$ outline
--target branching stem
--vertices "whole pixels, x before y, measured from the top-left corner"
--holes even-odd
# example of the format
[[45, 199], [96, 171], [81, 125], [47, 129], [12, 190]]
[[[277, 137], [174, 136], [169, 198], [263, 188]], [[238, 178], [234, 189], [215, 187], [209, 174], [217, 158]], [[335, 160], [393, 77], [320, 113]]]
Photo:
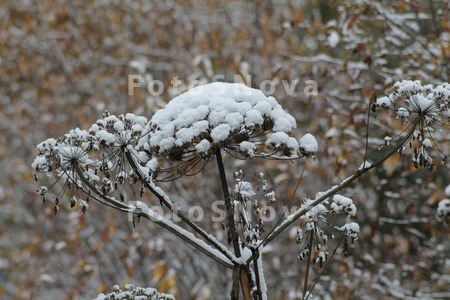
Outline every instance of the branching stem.
[[314, 207], [321, 203], [338, 192], [351, 184], [355, 180], [361, 177], [365, 173], [381, 164], [390, 157], [399, 151], [410, 139], [413, 134], [415, 129], [420, 121], [420, 118], [418, 118], [413, 125], [412, 128], [405, 137], [399, 144], [377, 161], [371, 165], [362, 169], [358, 170], [355, 174], [345, 179], [338, 185], [330, 189], [326, 192], [322, 194], [317, 198], [308, 206], [302, 209], [297, 211], [291, 215], [282, 223], [276, 228], [273, 231], [264, 241], [263, 244], [265, 247], [269, 243], [289, 226]]

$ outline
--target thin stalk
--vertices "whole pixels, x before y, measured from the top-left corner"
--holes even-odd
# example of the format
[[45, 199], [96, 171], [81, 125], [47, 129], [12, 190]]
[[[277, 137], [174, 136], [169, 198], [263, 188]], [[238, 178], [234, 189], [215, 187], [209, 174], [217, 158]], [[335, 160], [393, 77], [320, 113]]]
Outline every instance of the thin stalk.
[[339, 248], [341, 243], [344, 238], [344, 236], [343, 234], [332, 254], [328, 259], [327, 263], [325, 265], [322, 269], [320, 273], [312, 286], [305, 300], [309, 300], [308, 299], [314, 289], [320, 278], [321, 278], [325, 271], [331, 263], [331, 262], [333, 258], [336, 253], [337, 249]]
[[304, 300], [306, 296], [307, 298], [308, 287], [308, 283], [309, 271], [311, 266], [312, 248], [313, 236], [315, 229], [314, 227], [314, 229], [310, 231], [310, 234], [308, 248], [308, 259], [306, 269], [304, 283], [303, 298]]

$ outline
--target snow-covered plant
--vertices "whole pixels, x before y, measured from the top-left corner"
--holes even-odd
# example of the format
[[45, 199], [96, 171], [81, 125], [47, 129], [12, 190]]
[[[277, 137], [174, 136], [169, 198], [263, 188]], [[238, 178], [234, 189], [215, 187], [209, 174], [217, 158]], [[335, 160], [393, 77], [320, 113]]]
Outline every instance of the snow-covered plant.
[[[129, 114], [116, 116], [107, 113], [87, 130], [76, 129], [61, 137], [48, 139], [37, 146], [38, 155], [32, 165], [36, 176], [41, 173], [54, 175], [59, 191], [54, 187], [41, 186], [38, 192], [43, 200], [53, 202], [56, 213], [61, 205], [62, 195], [71, 189], [70, 207], [78, 206], [83, 213], [87, 211], [90, 199], [130, 214], [134, 220], [147, 219], [168, 230], [185, 242], [233, 272], [230, 283], [232, 299], [268, 299], [262, 264], [262, 250], [291, 225], [298, 224], [297, 241], [301, 246], [298, 258], [307, 260], [304, 295], [308, 294], [308, 274], [311, 261], [323, 268], [329, 260], [330, 251], [328, 240], [339, 234], [344, 242], [344, 252], [359, 236], [360, 226], [350, 219], [356, 215], [357, 208], [351, 199], [338, 193], [370, 170], [380, 165], [390, 157], [404, 151], [408, 145], [414, 149], [413, 166], [431, 168], [435, 164], [428, 149], [435, 148], [446, 161], [444, 150], [435, 143], [435, 125], [447, 125], [450, 96], [449, 85], [422, 86], [420, 82], [404, 81], [396, 84], [388, 96], [372, 100], [372, 109], [395, 111], [395, 116], [405, 128], [384, 138], [385, 145], [379, 149], [390, 149], [375, 162], [369, 163], [366, 155], [355, 172], [340, 183], [303, 201], [300, 207], [291, 210], [274, 225], [262, 223], [263, 206], [275, 202], [275, 191], [267, 191], [267, 183], [262, 173], [258, 173], [255, 180], [246, 179], [243, 171], [235, 172], [235, 186], [229, 186], [224, 161], [224, 155], [231, 159], [262, 159], [294, 161], [304, 157], [315, 157], [319, 148], [315, 137], [308, 132], [298, 140], [292, 135], [296, 125], [295, 119], [282, 108], [275, 99], [241, 84], [215, 83], [197, 87], [173, 99], [150, 119]], [[184, 175], [198, 175], [205, 164], [216, 161], [226, 212], [223, 224], [227, 239], [223, 241], [190, 219], [182, 209], [157, 185], [159, 181], [174, 180]], [[182, 221], [183, 226], [155, 210], [150, 204], [158, 204]], [[438, 218], [448, 220], [448, 199], [439, 203]], [[277, 195], [277, 203], [289, 205], [286, 195]], [[160, 201], [153, 203], [144, 196], [146, 190]], [[331, 221], [335, 216], [341, 221]]]
[[[432, 85], [422, 85], [420, 81], [415, 81], [403, 80], [405, 81], [395, 83], [388, 95], [377, 99], [371, 106], [374, 111], [381, 109], [392, 111], [396, 114], [396, 119], [406, 126], [405, 130], [407, 133], [401, 142], [404, 147], [397, 149], [401, 152], [409, 145], [413, 150], [412, 162], [416, 168], [425, 167], [432, 169], [435, 163], [429, 151], [436, 149], [441, 155], [440, 159], [447, 163], [448, 157], [440, 148], [437, 144], [433, 136], [439, 127], [447, 125], [450, 120], [450, 84], [444, 84], [435, 87]], [[390, 137], [386, 138], [390, 141]]]
[[113, 286], [111, 293], [98, 295], [94, 300], [175, 300], [174, 296], [163, 293], [158, 292], [155, 288], [146, 288], [136, 287], [131, 284], [125, 284], [123, 289], [117, 285]]
[[292, 116], [285, 112], [274, 98], [265, 96], [260, 90], [253, 89], [241, 84], [217, 82], [211, 84], [199, 86], [173, 99], [162, 109], [157, 111], [146, 127], [146, 135], [138, 142], [138, 149], [158, 157], [163, 165], [162, 159], [168, 160], [169, 166], [162, 166], [157, 170], [161, 177], [179, 176], [195, 172], [214, 157], [217, 152], [221, 150], [239, 158], [256, 157], [275, 158], [279, 155], [295, 159], [302, 156], [313, 156], [317, 150], [317, 143], [312, 135], [306, 135], [299, 142], [288, 134], [297, 126], [295, 120]]

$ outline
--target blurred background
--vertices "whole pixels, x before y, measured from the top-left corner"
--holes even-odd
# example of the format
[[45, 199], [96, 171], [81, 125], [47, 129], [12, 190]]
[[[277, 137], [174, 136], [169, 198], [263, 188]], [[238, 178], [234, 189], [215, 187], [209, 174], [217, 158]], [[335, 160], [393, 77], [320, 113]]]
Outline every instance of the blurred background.
[[[223, 75], [225, 81], [234, 81], [234, 75], [252, 80], [248, 83], [257, 88], [265, 79], [276, 83], [274, 95], [287, 111], [296, 117], [298, 126], [297, 138], [310, 131], [318, 139], [320, 150], [317, 160], [292, 163], [254, 160], [243, 163], [225, 158], [229, 172], [241, 169], [251, 177], [253, 173], [262, 171], [278, 195], [278, 212], [291, 196], [302, 169], [307, 168], [292, 204], [299, 206], [304, 197], [311, 197], [354, 173], [364, 157], [367, 112], [371, 95], [376, 91], [381, 96], [397, 80], [407, 79], [436, 84], [450, 81], [450, 1], [281, 0], [225, 1], [179, 0], [152, 1], [110, 0], [1, 0], [0, 8], [0, 299], [91, 299], [117, 284], [132, 283], [141, 287], [151, 286], [175, 295], [180, 299], [228, 299], [231, 274], [153, 224], [141, 222], [134, 231], [126, 215], [92, 204], [85, 215], [70, 208], [66, 200], [55, 217], [52, 205], [43, 205], [36, 192], [40, 184], [34, 181], [31, 164], [36, 154], [35, 145], [49, 137], [57, 137], [76, 127], [87, 129], [107, 110], [114, 114], [131, 112], [148, 118], [178, 93], [187, 89], [192, 81], [211, 82], [214, 75]], [[332, 262], [316, 286], [314, 294], [317, 299], [440, 299], [449, 298], [450, 270], [448, 229], [434, 219], [437, 202], [444, 197], [443, 189], [450, 183], [448, 169], [438, 163], [434, 170], [413, 170], [409, 156], [396, 156], [345, 191], [345, 195], [353, 198], [358, 208], [356, 220], [361, 226], [360, 238], [345, 257], [341, 249], [337, 249]], [[264, 255], [269, 299], [301, 299], [306, 264], [297, 258], [300, 251], [292, 228], [276, 240]], [[214, 164], [210, 164], [198, 177], [181, 179], [163, 186], [172, 197], [186, 206], [199, 205], [209, 209], [209, 202], [222, 198]], [[382, 115], [373, 117], [370, 128], [369, 158], [377, 157], [380, 140], [391, 129], [402, 130], [394, 120]], [[132, 96], [128, 95], [129, 74], [140, 74], [145, 82]], [[160, 80], [165, 88], [159, 96], [151, 95], [144, 86], [152, 80]], [[205, 219], [201, 224], [222, 238], [221, 224], [212, 224]], [[307, 79], [317, 82], [318, 95], [305, 94]], [[444, 150], [448, 147], [448, 131], [436, 135]], [[282, 80], [291, 84], [298, 81], [292, 95], [286, 93]], [[311, 284], [322, 269], [313, 265], [310, 275]], [[176, 92], [171, 81], [175, 76], [181, 83]], [[330, 242], [330, 254], [337, 243]], [[330, 226], [343, 224], [338, 220]]]

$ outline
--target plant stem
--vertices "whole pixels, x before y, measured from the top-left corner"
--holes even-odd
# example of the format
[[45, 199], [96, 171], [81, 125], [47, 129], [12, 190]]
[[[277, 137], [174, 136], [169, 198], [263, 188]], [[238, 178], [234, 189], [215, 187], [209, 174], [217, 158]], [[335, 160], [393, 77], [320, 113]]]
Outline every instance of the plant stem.
[[216, 158], [218, 166], [224, 199], [227, 212], [227, 221], [229, 226], [228, 235], [231, 240], [236, 257], [241, 257], [239, 242], [236, 228], [234, 220], [234, 209], [229, 191], [224, 167], [220, 149], [216, 153]]
[[258, 259], [259, 257], [259, 250], [254, 248], [251, 248], [254, 266], [256, 282], [257, 294], [257, 300], [262, 300], [262, 295], [260, 279], [259, 268], [259, 263]]
[[[241, 257], [239, 242], [234, 220], [234, 208], [232, 204], [227, 181], [224, 167], [220, 149], [216, 153], [216, 157], [224, 198], [226, 208], [227, 212], [228, 232], [228, 239], [231, 240], [236, 257]], [[239, 290], [241, 275], [240, 267], [236, 265], [233, 271], [233, 284], [231, 294], [231, 299], [239, 300]]]
[[313, 234], [315, 234], [315, 228], [313, 228], [310, 232], [309, 242], [308, 247], [308, 259], [306, 269], [304, 283], [303, 298], [304, 300], [306, 296], [307, 298], [308, 289], [307, 291], [308, 286], [308, 282], [309, 272], [311, 265], [312, 250]]

